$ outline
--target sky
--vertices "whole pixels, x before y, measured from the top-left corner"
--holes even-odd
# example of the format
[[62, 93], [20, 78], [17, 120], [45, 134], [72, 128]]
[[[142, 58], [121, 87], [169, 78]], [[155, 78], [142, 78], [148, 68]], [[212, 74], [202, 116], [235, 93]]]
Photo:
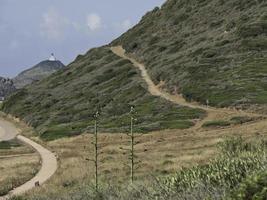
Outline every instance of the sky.
[[147, 12], [157, 6], [161, 6], [165, 0], [0, 0], [0, 76], [8, 77], [12, 78], [22, 71], [33, 66], [41, 61], [48, 59], [52, 53], [66, 65], [75, 59], [77, 55], [86, 53], [91, 48], [103, 45], [108, 43], [119, 36], [140, 21], [141, 17]]

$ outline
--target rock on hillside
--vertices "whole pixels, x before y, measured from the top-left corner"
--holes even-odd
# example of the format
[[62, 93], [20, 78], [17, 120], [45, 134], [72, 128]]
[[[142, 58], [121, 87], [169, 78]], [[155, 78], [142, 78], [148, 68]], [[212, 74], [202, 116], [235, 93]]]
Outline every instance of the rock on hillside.
[[19, 89], [36, 81], [39, 81], [47, 77], [53, 73], [65, 67], [60, 61], [54, 60], [47, 60], [41, 62], [35, 66], [29, 69], [24, 71], [14, 78], [13, 80], [15, 87]]
[[7, 96], [9, 95], [17, 89], [15, 87], [12, 80], [7, 78], [0, 77], [0, 100], [2, 100]]

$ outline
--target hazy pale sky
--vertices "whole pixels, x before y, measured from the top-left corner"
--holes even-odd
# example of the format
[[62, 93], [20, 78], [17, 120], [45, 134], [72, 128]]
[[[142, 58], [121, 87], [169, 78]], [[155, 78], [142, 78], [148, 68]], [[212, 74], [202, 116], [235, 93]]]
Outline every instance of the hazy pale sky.
[[50, 54], [53, 52], [59, 60], [66, 64], [70, 63], [78, 54], [83, 54], [91, 48], [108, 43], [120, 35], [138, 22], [145, 13], [157, 6], [161, 6], [165, 0], [0, 0], [0, 76], [12, 77], [23, 70], [32, 66], [43, 60], [48, 59]]

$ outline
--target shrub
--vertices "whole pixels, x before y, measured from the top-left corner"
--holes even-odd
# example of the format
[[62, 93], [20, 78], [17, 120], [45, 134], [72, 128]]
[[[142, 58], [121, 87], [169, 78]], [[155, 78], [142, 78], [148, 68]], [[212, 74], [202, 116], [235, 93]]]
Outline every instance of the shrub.
[[210, 121], [206, 122], [201, 126], [206, 127], [223, 127], [230, 126], [230, 122], [226, 121]]
[[260, 21], [262, 22], [257, 22], [249, 24], [247, 24], [243, 25], [238, 28], [238, 32], [241, 37], [245, 37], [246, 39], [246, 37], [257, 36], [267, 32], [267, 22], [265, 21]]
[[236, 200], [263, 200], [267, 199], [267, 174], [266, 172], [262, 172], [255, 175], [251, 176], [241, 183], [239, 187], [233, 193], [229, 199]]
[[11, 149], [11, 148], [20, 146], [20, 145], [17, 140], [13, 140], [9, 141], [4, 141], [0, 142], [0, 150], [3, 149]]
[[241, 44], [242, 44], [243, 48], [245, 48], [251, 50], [263, 50], [267, 49], [267, 40], [264, 38], [257, 38], [253, 39], [247, 39], [243, 40]]
[[231, 120], [230, 121], [234, 124], [241, 124], [253, 121], [253, 118], [245, 116], [239, 116], [231, 118]]
[[196, 166], [192, 168], [188, 169], [184, 169], [179, 172], [174, 176], [167, 178], [165, 182], [166, 187], [170, 188], [174, 188], [177, 192], [189, 191], [200, 183], [214, 188], [223, 187], [233, 189], [250, 174], [256, 171], [267, 169], [266, 168], [267, 161], [265, 152], [266, 148], [265, 142], [253, 143], [249, 143], [245, 142], [242, 138], [231, 138], [219, 144], [219, 148], [221, 151], [221, 155], [213, 160], [209, 164], [201, 166]]

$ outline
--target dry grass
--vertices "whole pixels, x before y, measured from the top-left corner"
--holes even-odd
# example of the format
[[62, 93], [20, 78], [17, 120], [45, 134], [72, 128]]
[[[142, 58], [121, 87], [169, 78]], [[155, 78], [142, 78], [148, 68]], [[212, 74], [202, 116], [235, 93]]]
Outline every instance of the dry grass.
[[39, 156], [30, 148], [25, 146], [21, 146], [5, 150], [3, 149], [0, 150], [0, 196], [6, 194], [15, 187], [19, 186], [31, 179], [38, 171], [40, 166]]
[[[267, 119], [262, 119], [247, 123], [223, 128], [211, 129], [207, 129], [199, 127], [186, 130], [169, 130], [154, 132], [137, 137], [136, 152], [137, 160], [141, 162], [136, 165], [136, 179], [141, 181], [152, 176], [161, 176], [174, 173], [183, 167], [191, 167], [194, 165], [207, 163], [212, 158], [216, 156], [216, 144], [227, 136], [240, 135], [247, 137], [254, 137], [263, 134], [267, 134], [263, 131], [267, 129]], [[62, 139], [46, 143], [33, 136], [33, 130], [21, 122], [16, 123], [27, 136], [50, 149], [58, 155], [59, 167], [55, 175], [43, 186], [35, 189], [29, 192], [30, 195], [37, 196], [40, 194], [55, 197], [61, 194], [66, 194], [74, 190], [77, 186], [88, 183], [94, 179], [94, 167], [93, 163], [86, 160], [88, 158], [92, 159], [94, 156], [93, 139], [93, 135], [86, 134], [76, 137]], [[128, 165], [129, 151], [126, 150], [129, 148], [130, 140], [126, 134], [114, 134], [100, 133], [99, 136], [101, 156], [100, 157], [100, 167], [101, 181], [116, 183], [124, 183], [128, 181], [130, 169]], [[217, 115], [212, 119], [225, 119], [229, 120], [233, 116]]]
[[[137, 137], [136, 154], [140, 163], [136, 165], [136, 176], [138, 180], [144, 180], [149, 176], [159, 176], [173, 173], [184, 167], [190, 167], [193, 165], [207, 163], [216, 153], [216, 144], [227, 136], [240, 135], [247, 137], [254, 137], [261, 134], [266, 134], [262, 131], [267, 129], [267, 120], [263, 120], [221, 129], [207, 130], [201, 128], [197, 130], [170, 130], [155, 132]], [[77, 137], [61, 139], [56, 141], [50, 142], [46, 144], [49, 148], [56, 152], [59, 158], [59, 168], [55, 176], [45, 185], [30, 192], [31, 195], [46, 194], [50, 195], [54, 194], [57, 195], [70, 192], [75, 186], [88, 183], [94, 179], [94, 164], [86, 160], [86, 158], [92, 159], [94, 155], [94, 151], [92, 143], [94, 136], [86, 134]], [[129, 155], [127, 149], [129, 146], [129, 138], [124, 134], [108, 134], [102, 133], [99, 140], [100, 142], [101, 153], [100, 158], [101, 162], [100, 171], [102, 181], [108, 181], [114, 183], [124, 183], [129, 180], [129, 175], [130, 169], [127, 165]]]

